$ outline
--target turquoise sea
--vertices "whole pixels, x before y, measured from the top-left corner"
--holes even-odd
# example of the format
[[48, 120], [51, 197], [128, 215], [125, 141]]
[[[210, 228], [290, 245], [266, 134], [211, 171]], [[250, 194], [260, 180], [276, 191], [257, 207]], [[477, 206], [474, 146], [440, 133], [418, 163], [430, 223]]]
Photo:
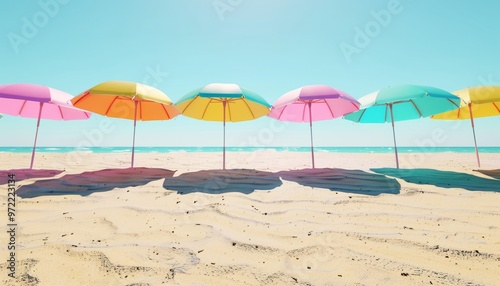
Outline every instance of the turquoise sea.
[[[37, 147], [36, 151], [42, 153], [57, 153], [78, 152], [101, 153], [110, 153], [131, 152], [131, 147], [96, 147], [86, 148], [64, 147]], [[221, 152], [223, 147], [136, 147], [134, 152], [141, 153], [151, 153], [188, 152]], [[393, 147], [314, 147], [315, 152], [344, 153], [393, 153]], [[398, 147], [398, 152], [403, 153], [436, 153], [443, 152], [466, 153], [474, 153], [474, 147]], [[310, 152], [310, 147], [226, 147], [226, 152], [244, 152], [265, 151], [269, 150], [279, 152]], [[30, 153], [33, 147], [0, 147], [0, 152], [23, 153]], [[479, 153], [500, 153], [500, 147], [479, 147]]]

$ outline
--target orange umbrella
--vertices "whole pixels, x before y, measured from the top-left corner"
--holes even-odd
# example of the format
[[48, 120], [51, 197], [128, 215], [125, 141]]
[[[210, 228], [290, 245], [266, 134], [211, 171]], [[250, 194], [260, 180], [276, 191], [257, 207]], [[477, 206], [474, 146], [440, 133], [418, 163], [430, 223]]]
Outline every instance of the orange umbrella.
[[71, 100], [74, 106], [86, 110], [106, 116], [134, 120], [134, 127], [131, 166], [133, 169], [134, 165], [135, 137], [136, 121], [139, 120], [147, 121], [154, 120], [168, 120], [180, 114], [178, 110], [174, 107], [172, 102], [168, 96], [156, 88], [135, 82], [115, 81], [109, 81], [97, 85], [77, 96]]

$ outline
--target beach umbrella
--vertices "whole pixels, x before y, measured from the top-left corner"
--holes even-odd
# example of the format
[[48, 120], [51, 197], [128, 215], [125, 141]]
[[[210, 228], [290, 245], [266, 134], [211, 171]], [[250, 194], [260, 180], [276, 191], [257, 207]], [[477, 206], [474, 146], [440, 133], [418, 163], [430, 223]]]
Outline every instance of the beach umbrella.
[[447, 120], [459, 120], [470, 119], [473, 133], [477, 163], [480, 168], [480, 161], [476, 138], [475, 132], [474, 119], [475, 118], [494, 116], [500, 115], [500, 86], [478, 86], [476, 87], [470, 87], [453, 92], [453, 94], [457, 95], [461, 100], [460, 108], [431, 116], [432, 119]]
[[34, 159], [38, 133], [41, 119], [62, 120], [73, 120], [86, 119], [90, 118], [90, 113], [81, 110], [73, 107], [70, 101], [72, 97], [71, 95], [59, 90], [44, 86], [32, 84], [8, 84], [0, 86], [0, 111], [9, 115], [33, 118], [37, 118], [37, 124], [30, 166], [31, 170], [33, 167]]
[[136, 126], [137, 120], [147, 121], [154, 120], [169, 120], [180, 114], [177, 110], [168, 96], [159, 90], [153, 87], [135, 82], [117, 81], [108, 81], [99, 84], [89, 89], [72, 99], [73, 105], [79, 108], [110, 117], [134, 120], [134, 126], [132, 148], [131, 167], [134, 167], [135, 138]]
[[384, 88], [369, 94], [357, 100], [361, 103], [360, 110], [344, 116], [345, 119], [361, 123], [392, 123], [394, 147], [397, 168], [399, 168], [399, 164], [394, 123], [395, 121], [399, 121], [415, 119], [426, 117], [446, 111], [456, 109], [460, 103], [460, 99], [456, 96], [446, 91], [433, 87], [413, 85], [402, 85], [398, 86]]
[[272, 105], [271, 110], [268, 116], [282, 121], [299, 122], [309, 122], [310, 128], [311, 153], [312, 163], [312, 167], [315, 168], [313, 140], [312, 123], [314, 121], [333, 119], [358, 110], [360, 103], [355, 99], [346, 93], [340, 90], [324, 85], [308, 85], [288, 92], [284, 94]]
[[183, 115], [200, 120], [217, 121], [223, 122], [223, 169], [225, 169], [225, 130], [226, 122], [237, 122], [251, 120], [261, 117], [268, 114], [270, 106], [262, 97], [253, 92], [241, 87], [236, 84], [222, 83], [212, 83], [186, 94], [175, 105]]

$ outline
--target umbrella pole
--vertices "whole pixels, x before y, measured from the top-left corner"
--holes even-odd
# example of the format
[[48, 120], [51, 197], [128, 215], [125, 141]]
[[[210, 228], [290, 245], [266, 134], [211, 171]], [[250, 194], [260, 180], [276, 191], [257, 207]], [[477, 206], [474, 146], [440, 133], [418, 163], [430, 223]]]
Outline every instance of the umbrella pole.
[[310, 128], [311, 147], [311, 151], [312, 165], [313, 170], [315, 167], [314, 153], [313, 140], [312, 122], [311, 104], [311, 102], [308, 103], [309, 110]]
[[134, 109], [134, 123], [133, 140], [132, 153], [131, 164], [131, 168], [134, 168], [134, 162], [135, 144], [135, 139], [136, 127], [136, 123], [137, 107], [138, 101], [134, 101], [135, 106]]
[[475, 132], [475, 129], [473, 115], [471, 105], [471, 103], [469, 103], [468, 106], [469, 107], [470, 119], [473, 133], [475, 148], [476, 155], [478, 166], [479, 168], [480, 166], [480, 161], [478, 149]]
[[399, 169], [399, 165], [398, 154], [396, 141], [395, 130], [394, 120], [393, 113], [392, 104], [389, 104], [389, 106], [391, 114], [391, 118], [393, 133], [393, 138], [395, 151], [396, 163], [397, 169]]
[[38, 133], [40, 122], [43, 105], [43, 104], [44, 103], [40, 102], [40, 108], [37, 123], [36, 133], [35, 135], [34, 144], [32, 152], [31, 162], [30, 165], [30, 169], [32, 169], [33, 168], [35, 152], [37, 140]]
[[225, 146], [225, 137], [226, 119], [226, 102], [224, 99], [223, 104], [223, 170], [225, 170], [225, 151], [226, 153]]

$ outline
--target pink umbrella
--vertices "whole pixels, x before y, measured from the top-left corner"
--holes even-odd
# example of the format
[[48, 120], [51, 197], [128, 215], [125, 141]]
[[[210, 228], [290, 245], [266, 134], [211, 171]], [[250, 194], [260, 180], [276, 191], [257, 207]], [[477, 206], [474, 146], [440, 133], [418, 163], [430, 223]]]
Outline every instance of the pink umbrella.
[[313, 121], [326, 120], [333, 119], [358, 110], [360, 103], [350, 95], [340, 90], [324, 85], [312, 85], [299, 88], [286, 93], [279, 98], [272, 107], [268, 116], [282, 121], [299, 122], [310, 122], [311, 149], [312, 165], [315, 169], [312, 124]]
[[60, 120], [66, 120], [89, 119], [91, 114], [83, 111], [72, 106], [70, 102], [72, 96], [66, 93], [49, 87], [32, 84], [10, 84], [6, 85], [0, 85], [0, 112], [11, 115], [32, 118], [38, 118], [33, 150], [31, 160], [30, 168], [32, 170], [39, 127], [41, 118], [45, 119]]

